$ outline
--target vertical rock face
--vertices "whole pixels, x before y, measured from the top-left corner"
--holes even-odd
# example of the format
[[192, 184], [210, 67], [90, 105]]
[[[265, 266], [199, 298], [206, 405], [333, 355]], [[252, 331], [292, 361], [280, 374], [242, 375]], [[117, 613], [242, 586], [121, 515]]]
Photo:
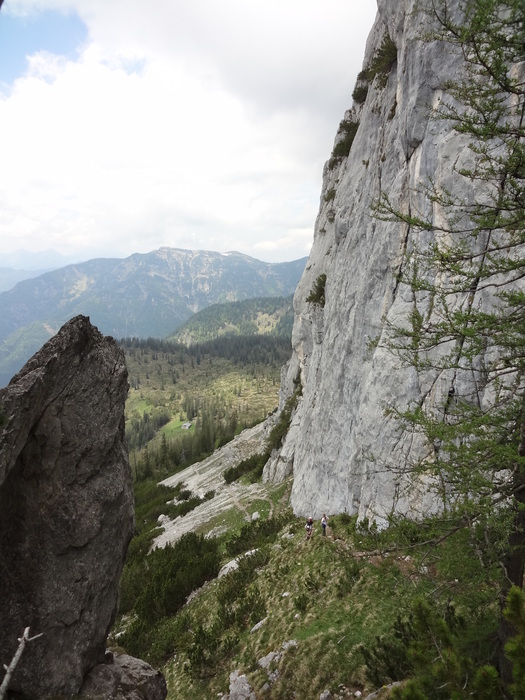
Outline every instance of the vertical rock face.
[[[439, 215], [416, 190], [430, 179], [469, 201], [468, 183], [457, 177], [453, 167], [470, 153], [462, 136], [453, 132], [449, 123], [432, 118], [430, 111], [442, 96], [446, 80], [459, 78], [465, 68], [461, 56], [445, 43], [421, 38], [431, 27], [429, 17], [418, 10], [417, 0], [378, 0], [378, 14], [367, 43], [363, 67], [369, 67], [387, 33], [397, 48], [397, 62], [384, 75], [377, 75], [369, 85], [365, 99], [346, 113], [345, 119], [359, 124], [349, 155], [327, 163], [312, 250], [294, 299], [293, 355], [282, 385], [282, 400], [292, 393], [294, 380], [300, 374], [304, 391], [281, 454], [266, 466], [265, 479], [278, 479], [293, 469], [292, 507], [297, 514], [320, 516], [324, 512], [345, 512], [382, 521], [394, 510], [417, 515], [435, 507], [423, 484], [409, 489], [397, 473], [411, 457], [419, 457], [423, 448], [412, 434], [400, 432], [398, 423], [385, 412], [386, 406], [406, 407], [415, 400], [437, 404], [450, 388], [450, 378], [436, 373], [417, 374], [414, 369], [402, 367], [396, 358], [374, 341], [383, 335], [386, 319], [398, 324], [411, 311], [409, 291], [397, 282], [405, 251], [412, 241], [412, 232], [398, 223], [380, 221], [372, 215], [372, 206], [385, 192], [399, 208], [438, 220]], [[306, 301], [321, 274], [326, 274], [324, 307]], [[455, 0], [448, 3], [456, 13], [459, 3]], [[345, 134], [338, 133], [336, 145]]]
[[104, 659], [106, 637], [116, 611], [119, 579], [134, 523], [131, 474], [124, 442], [124, 406], [128, 388], [124, 355], [113, 339], [102, 336], [86, 317], [79, 316], [68, 322], [0, 392], [0, 407], [4, 420], [0, 436], [0, 625], [0, 660], [6, 664], [12, 657], [23, 629], [29, 625], [32, 635], [43, 634], [27, 646], [9, 687], [26, 698], [68, 697], [77, 694], [87, 671]]

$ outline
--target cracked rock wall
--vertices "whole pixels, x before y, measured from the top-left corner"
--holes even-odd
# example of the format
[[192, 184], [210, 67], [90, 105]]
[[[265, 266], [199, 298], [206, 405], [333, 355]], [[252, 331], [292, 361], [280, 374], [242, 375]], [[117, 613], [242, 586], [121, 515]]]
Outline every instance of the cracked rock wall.
[[[383, 334], [385, 317], [394, 322], [406, 316], [411, 307], [407, 290], [396, 281], [412, 233], [400, 224], [381, 221], [372, 215], [372, 204], [386, 191], [392, 201], [425, 215], [427, 204], [415, 191], [419, 184], [433, 177], [440, 186], [452, 186], [456, 195], [470, 197], [468, 181], [459, 182], [452, 169], [455, 162], [469, 154], [465, 143], [446, 122], [432, 119], [430, 109], [443, 95], [442, 87], [446, 79], [458, 77], [464, 68], [460, 56], [451, 46], [435, 41], [420, 41], [421, 32], [429, 29], [429, 18], [416, 11], [416, 0], [379, 0], [377, 18], [368, 40], [363, 65], [368, 66], [387, 32], [397, 46], [397, 61], [383, 87], [379, 76], [370, 84], [366, 100], [347, 111], [345, 119], [360, 122], [349, 156], [333, 166], [325, 165], [320, 205], [311, 253], [294, 299], [293, 355], [281, 382], [281, 406], [293, 390], [293, 380], [301, 376], [303, 393], [282, 450], [265, 467], [266, 480], [280, 480], [293, 471], [292, 507], [297, 515], [346, 512], [382, 522], [394, 510], [416, 515], [436, 507], [425, 484], [409, 485], [396, 472], [425, 448], [408, 433], [400, 433], [398, 424], [384, 412], [388, 404], [402, 408], [422, 397], [437, 404], [450, 388], [450, 379], [443, 375], [419, 374], [402, 366], [394, 356], [380, 346], [373, 350], [369, 343]], [[320, 274], [327, 274], [324, 309], [305, 301]]]

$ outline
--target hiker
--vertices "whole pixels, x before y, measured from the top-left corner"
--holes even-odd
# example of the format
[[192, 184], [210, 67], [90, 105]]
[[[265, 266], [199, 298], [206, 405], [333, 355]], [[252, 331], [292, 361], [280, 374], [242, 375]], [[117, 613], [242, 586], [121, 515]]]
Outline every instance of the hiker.
[[313, 529], [313, 520], [311, 516], [309, 516], [306, 523], [305, 527], [306, 533], [306, 539], [310, 539]]
[[327, 518], [326, 514], [323, 514], [321, 521], [322, 531], [323, 536], [326, 536], [327, 524], [328, 519]]

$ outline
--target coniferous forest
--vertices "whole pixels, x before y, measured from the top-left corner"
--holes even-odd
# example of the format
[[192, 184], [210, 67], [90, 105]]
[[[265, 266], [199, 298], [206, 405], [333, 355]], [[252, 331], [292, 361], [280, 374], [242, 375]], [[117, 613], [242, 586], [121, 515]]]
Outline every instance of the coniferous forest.
[[228, 336], [188, 347], [180, 344], [158, 339], [122, 339], [121, 344], [125, 351], [129, 374], [130, 391], [126, 407], [126, 435], [134, 477], [138, 480], [154, 476], [163, 477], [209, 455], [213, 450], [229, 441], [243, 429], [261, 421], [277, 407], [281, 368], [291, 354], [290, 338], [275, 336]]

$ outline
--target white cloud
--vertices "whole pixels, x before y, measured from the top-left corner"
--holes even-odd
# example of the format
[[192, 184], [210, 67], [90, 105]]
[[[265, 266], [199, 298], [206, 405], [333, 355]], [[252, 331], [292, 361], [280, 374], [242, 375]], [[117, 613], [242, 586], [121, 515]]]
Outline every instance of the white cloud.
[[375, 14], [375, 1], [343, 0], [193, 0], [158, 0], [148, 4], [134, 0], [6, 0], [2, 11], [26, 13], [48, 9], [76, 10], [89, 29], [89, 39], [75, 61], [43, 52], [32, 55], [27, 73], [16, 81], [9, 94], [0, 98], [0, 123], [5, 137], [0, 142], [0, 245], [5, 251], [23, 248], [30, 250], [54, 248], [65, 254], [77, 251], [80, 258], [102, 255], [125, 255], [166, 245], [223, 250], [235, 249], [268, 260], [288, 260], [307, 254], [318, 207], [322, 165], [329, 155], [337, 125], [351, 101], [350, 94], [361, 64], [364, 44]]

